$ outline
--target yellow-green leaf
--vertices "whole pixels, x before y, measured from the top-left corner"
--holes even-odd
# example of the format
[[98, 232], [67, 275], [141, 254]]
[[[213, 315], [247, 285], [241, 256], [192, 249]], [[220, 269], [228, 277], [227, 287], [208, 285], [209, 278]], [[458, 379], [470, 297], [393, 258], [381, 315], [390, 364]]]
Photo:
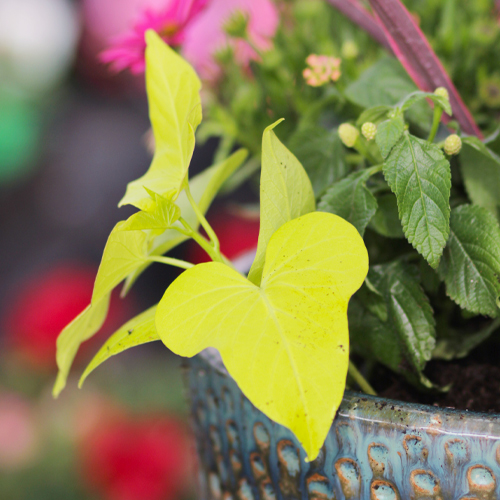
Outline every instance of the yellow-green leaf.
[[[202, 213], [206, 213], [215, 196], [223, 184], [231, 175], [236, 170], [240, 167], [247, 157], [248, 153], [247, 149], [239, 149], [224, 161], [210, 167], [193, 178], [190, 182], [190, 190]], [[164, 254], [187, 239], [187, 237], [174, 230], [167, 230], [151, 242], [151, 247], [148, 251], [148, 256], [156, 256]], [[177, 200], [176, 204], [180, 207], [183, 218], [186, 220], [193, 229], [197, 229], [199, 225], [196, 215], [184, 192], [182, 192]], [[151, 263], [146, 261], [140, 264], [127, 278], [124, 288], [123, 293], [126, 294], [138, 277]]]
[[116, 224], [109, 236], [106, 244], [98, 271], [93, 291], [92, 300], [93, 304], [111, 291], [133, 271], [146, 261], [147, 257], [146, 241], [148, 236], [146, 232], [140, 230], [128, 231], [124, 231], [123, 229], [127, 222], [122, 220]]
[[287, 222], [271, 238], [267, 247], [261, 285], [257, 286], [224, 264], [213, 262], [199, 265], [181, 274], [167, 290], [157, 308], [156, 327], [161, 340], [176, 354], [191, 357], [207, 347], [217, 347], [229, 372], [252, 403], [270, 418], [292, 430], [304, 447], [310, 460], [315, 458], [324, 442], [344, 392], [349, 355], [347, 308], [350, 297], [362, 284], [368, 270], [368, 255], [362, 239], [355, 227], [334, 214], [314, 212]]
[[108, 293], [95, 303], [90, 305], [62, 330], [57, 340], [57, 350], [56, 359], [59, 371], [57, 377], [53, 390], [54, 397], [57, 397], [64, 388], [72, 364], [81, 343], [93, 336], [101, 327], [106, 317], [109, 305], [110, 294]]
[[94, 357], [85, 370], [79, 382], [80, 388], [89, 374], [110, 357], [120, 353], [132, 347], [159, 340], [154, 323], [156, 311], [156, 306], [153, 306], [126, 323], [115, 332], [106, 342]]
[[274, 127], [283, 120], [279, 120], [266, 128], [263, 134], [262, 145], [262, 162], [260, 196], [261, 211], [260, 216], [260, 229], [256, 256], [247, 279], [258, 285], [260, 284], [265, 258], [266, 248], [272, 236], [284, 223], [315, 210], [315, 196], [309, 177], [299, 161], [279, 140], [273, 131]]
[[156, 32], [149, 30], [146, 34], [146, 83], [149, 105], [149, 112], [155, 140], [155, 153], [151, 166], [145, 175], [129, 184], [124, 197], [119, 205], [131, 204], [141, 209], [145, 208], [150, 199], [144, 187], [164, 195], [172, 190], [174, 201], [184, 187], [195, 143], [195, 131], [201, 120], [200, 81], [192, 67], [163, 41]]
[[181, 215], [181, 209], [169, 198], [160, 195], [151, 191], [146, 188], [151, 197], [152, 205], [146, 209], [132, 215], [120, 229], [125, 231], [136, 230], [152, 230], [157, 234], [161, 234], [165, 230], [170, 227], [178, 220]]

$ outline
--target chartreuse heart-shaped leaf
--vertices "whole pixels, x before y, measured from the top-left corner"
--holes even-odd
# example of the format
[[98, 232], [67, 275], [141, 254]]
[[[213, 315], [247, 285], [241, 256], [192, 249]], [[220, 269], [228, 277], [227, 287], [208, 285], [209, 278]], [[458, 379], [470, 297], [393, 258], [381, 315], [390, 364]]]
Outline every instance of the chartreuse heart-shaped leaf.
[[80, 388], [89, 374], [105, 361], [111, 357], [124, 351], [132, 347], [155, 341], [160, 340], [155, 327], [155, 322], [156, 306], [153, 306], [126, 323], [115, 332], [105, 343], [94, 357], [87, 367], [82, 375], [79, 384]]
[[151, 201], [145, 187], [163, 195], [171, 192], [174, 201], [185, 186], [189, 165], [195, 145], [195, 131], [201, 120], [200, 81], [192, 67], [180, 56], [161, 40], [160, 35], [149, 29], [146, 33], [146, 83], [149, 105], [149, 112], [155, 140], [155, 153], [151, 166], [146, 174], [128, 185], [124, 198], [120, 201], [119, 206], [130, 204], [142, 209]]
[[310, 460], [316, 457], [325, 439], [344, 392], [349, 356], [347, 309], [349, 298], [361, 285], [368, 270], [368, 255], [362, 239], [354, 226], [334, 214], [314, 212], [287, 222], [271, 237], [266, 250], [265, 263], [259, 287], [226, 265], [213, 262], [199, 265], [184, 272], [170, 285], [158, 306], [156, 317], [157, 332], [166, 346], [179, 355], [191, 357], [208, 347], [217, 347], [229, 372], [252, 403], [270, 418], [292, 430], [302, 444]]
[[57, 340], [57, 346], [56, 361], [59, 370], [53, 390], [54, 397], [57, 397], [64, 388], [72, 364], [81, 343], [93, 336], [101, 327], [106, 317], [109, 306], [110, 296], [109, 292], [98, 301], [92, 305], [87, 306], [77, 317], [62, 330]]
[[442, 151], [435, 145], [404, 132], [398, 143], [393, 147], [384, 164], [384, 175], [391, 189], [396, 195], [401, 222], [406, 238], [427, 261], [433, 268], [437, 267], [449, 234], [451, 175], [449, 162], [445, 159]]
[[260, 194], [260, 229], [256, 256], [247, 278], [258, 286], [260, 284], [267, 246], [272, 235], [286, 222], [315, 210], [315, 195], [309, 177], [299, 161], [278, 139], [272, 129], [283, 120], [279, 120], [266, 128], [263, 134], [262, 145], [262, 160]]

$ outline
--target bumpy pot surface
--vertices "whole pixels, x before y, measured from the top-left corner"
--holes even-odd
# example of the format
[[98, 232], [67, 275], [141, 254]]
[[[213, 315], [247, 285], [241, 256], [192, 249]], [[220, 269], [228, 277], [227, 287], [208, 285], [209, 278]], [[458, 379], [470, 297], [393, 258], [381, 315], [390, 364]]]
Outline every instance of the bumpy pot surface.
[[305, 452], [290, 431], [270, 420], [250, 403], [227, 373], [216, 351], [209, 349], [189, 361], [186, 375], [200, 462], [200, 500], [255, 500], [288, 499], [341, 500], [345, 499], [376, 500], [438, 499], [445, 500], [500, 499], [500, 415], [474, 413], [398, 402], [347, 391], [318, 459], [310, 463], [305, 462]]

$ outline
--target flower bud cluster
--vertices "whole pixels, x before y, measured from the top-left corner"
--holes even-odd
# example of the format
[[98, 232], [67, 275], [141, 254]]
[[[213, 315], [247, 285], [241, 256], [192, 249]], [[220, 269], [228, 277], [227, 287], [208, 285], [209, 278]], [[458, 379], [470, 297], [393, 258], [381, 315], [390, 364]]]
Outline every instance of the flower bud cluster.
[[455, 155], [459, 153], [462, 147], [462, 142], [460, 137], [456, 134], [450, 134], [446, 139], [444, 143], [444, 150], [447, 155]]
[[329, 81], [337, 81], [341, 75], [340, 67], [341, 59], [324, 55], [311, 54], [307, 57], [306, 62], [309, 67], [303, 70], [303, 76], [308, 85], [316, 87], [324, 85]]
[[344, 123], [339, 126], [338, 131], [339, 137], [345, 146], [352, 148], [355, 144], [359, 136], [359, 132], [357, 128], [352, 125], [348, 123]]
[[377, 126], [374, 123], [370, 122], [365, 122], [362, 126], [361, 131], [362, 135], [369, 141], [373, 140], [375, 138], [377, 130]]

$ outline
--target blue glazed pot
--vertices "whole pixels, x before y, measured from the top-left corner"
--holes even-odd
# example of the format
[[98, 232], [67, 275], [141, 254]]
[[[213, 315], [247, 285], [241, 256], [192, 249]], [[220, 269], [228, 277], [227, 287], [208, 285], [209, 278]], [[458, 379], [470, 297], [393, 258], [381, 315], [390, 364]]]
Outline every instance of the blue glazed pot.
[[398, 402], [347, 391], [320, 455], [311, 464], [305, 461], [305, 452], [290, 431], [270, 420], [249, 402], [226, 371], [216, 351], [209, 349], [187, 362], [186, 381], [188, 385], [200, 463], [201, 500], [340, 500], [347, 499], [370, 500], [445, 500], [500, 499], [500, 415], [472, 413]]

